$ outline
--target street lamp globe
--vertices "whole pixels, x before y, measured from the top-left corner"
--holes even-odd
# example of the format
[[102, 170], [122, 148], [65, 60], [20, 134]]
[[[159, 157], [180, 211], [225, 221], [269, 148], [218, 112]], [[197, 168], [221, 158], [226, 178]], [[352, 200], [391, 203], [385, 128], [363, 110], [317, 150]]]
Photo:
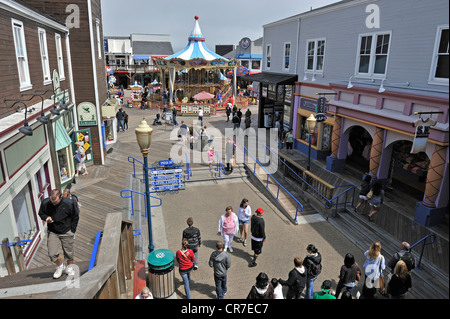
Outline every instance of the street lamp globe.
[[308, 131], [309, 134], [313, 134], [316, 124], [316, 120], [312, 113], [306, 120], [306, 124]]
[[148, 155], [150, 146], [151, 145], [151, 141], [153, 129], [149, 126], [145, 119], [143, 119], [140, 124], [135, 130], [136, 138], [142, 154], [146, 157]]

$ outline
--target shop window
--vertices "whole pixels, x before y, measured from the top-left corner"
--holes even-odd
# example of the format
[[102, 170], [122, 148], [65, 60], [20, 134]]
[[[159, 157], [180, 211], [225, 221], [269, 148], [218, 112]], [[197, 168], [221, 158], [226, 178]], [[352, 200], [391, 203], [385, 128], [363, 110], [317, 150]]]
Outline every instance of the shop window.
[[284, 46], [283, 63], [283, 68], [286, 70], [288, 70], [290, 66], [290, 58], [291, 44], [289, 43], [285, 43]]
[[59, 171], [61, 183], [64, 183], [68, 181], [74, 173], [74, 168], [71, 153], [72, 155], [71, 146], [70, 144], [69, 146], [58, 151], [57, 154], [59, 167]]
[[[306, 121], [307, 117], [301, 116], [299, 116], [298, 124], [299, 130], [299, 134], [298, 138], [304, 141], [309, 144], [309, 139], [310, 135], [307, 128], [306, 123]], [[311, 137], [311, 145], [317, 147], [317, 140], [319, 125], [321, 124], [316, 124], [314, 131], [314, 132]]]
[[256, 70], [260, 70], [261, 66], [261, 61], [258, 60], [254, 61], [256, 60], [252, 61], [252, 69]]
[[321, 150], [330, 150], [331, 148], [331, 142], [332, 126], [328, 124], [322, 123], [320, 124], [322, 133], [321, 135], [322, 137]]
[[248, 69], [249, 67], [249, 61], [247, 60], [241, 60], [241, 65], [246, 68]]
[[37, 222], [35, 216], [31, 199], [31, 186], [29, 182], [14, 198], [12, 201], [12, 205], [19, 238], [21, 240], [25, 240], [32, 239], [37, 230]]
[[44, 165], [34, 177], [37, 193], [38, 191], [37, 196], [39, 203], [40, 204], [45, 198], [49, 197], [49, 196], [51, 189], [50, 179], [49, 178], [48, 165], [46, 162]]

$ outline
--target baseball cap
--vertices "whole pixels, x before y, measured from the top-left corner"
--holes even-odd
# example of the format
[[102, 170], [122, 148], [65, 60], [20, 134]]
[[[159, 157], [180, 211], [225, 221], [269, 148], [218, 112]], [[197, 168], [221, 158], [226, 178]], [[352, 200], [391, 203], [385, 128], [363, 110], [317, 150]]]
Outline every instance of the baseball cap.
[[265, 211], [261, 208], [257, 208], [259, 209], [256, 209], [256, 213], [259, 214], [265, 213], [263, 212]]

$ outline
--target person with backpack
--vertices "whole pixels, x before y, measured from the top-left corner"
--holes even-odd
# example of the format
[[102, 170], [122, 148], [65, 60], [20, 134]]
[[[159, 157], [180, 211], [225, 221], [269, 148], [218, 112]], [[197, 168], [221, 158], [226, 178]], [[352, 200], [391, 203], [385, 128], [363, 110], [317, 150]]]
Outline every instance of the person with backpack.
[[308, 255], [303, 259], [303, 264], [306, 269], [306, 290], [305, 299], [313, 299], [314, 282], [317, 278], [321, 272], [322, 268], [321, 260], [322, 261], [321, 255], [317, 248], [313, 244], [309, 244], [306, 249]]
[[201, 247], [201, 234], [199, 229], [193, 226], [194, 222], [192, 217], [189, 217], [186, 222], [187, 222], [188, 228], [185, 229], [182, 234], [182, 238], [183, 238], [187, 239], [189, 243], [188, 248], [192, 250], [194, 252], [194, 256], [195, 258], [194, 263], [193, 270], [197, 270], [198, 268], [198, 248]]
[[286, 299], [300, 299], [302, 293], [306, 285], [306, 270], [303, 264], [303, 260], [299, 257], [294, 257], [294, 264], [295, 268], [290, 271], [288, 276], [289, 276], [287, 281], [278, 278], [278, 281], [281, 285], [289, 287], [287, 292]]
[[393, 271], [396, 265], [399, 260], [403, 260], [407, 266], [408, 272], [409, 274], [415, 267], [415, 263], [416, 265], [415, 259], [410, 250], [410, 244], [407, 242], [402, 242], [400, 246], [400, 251], [395, 253], [394, 254], [386, 265]]

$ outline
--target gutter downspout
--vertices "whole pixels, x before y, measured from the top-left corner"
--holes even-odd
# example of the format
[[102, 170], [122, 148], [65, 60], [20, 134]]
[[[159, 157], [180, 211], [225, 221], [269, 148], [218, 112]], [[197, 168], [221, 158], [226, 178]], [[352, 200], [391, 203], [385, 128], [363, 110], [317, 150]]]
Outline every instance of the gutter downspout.
[[101, 121], [100, 107], [99, 103], [98, 88], [97, 77], [96, 62], [95, 49], [94, 38], [92, 14], [92, 9], [91, 0], [87, 0], [88, 10], [89, 29], [91, 46], [91, 55], [92, 59], [94, 87], [95, 99], [97, 115], [97, 123], [99, 138], [99, 148], [101, 155], [101, 165], [104, 165], [105, 160], [104, 159], [104, 153], [102, 148], [103, 142], [102, 136]]

